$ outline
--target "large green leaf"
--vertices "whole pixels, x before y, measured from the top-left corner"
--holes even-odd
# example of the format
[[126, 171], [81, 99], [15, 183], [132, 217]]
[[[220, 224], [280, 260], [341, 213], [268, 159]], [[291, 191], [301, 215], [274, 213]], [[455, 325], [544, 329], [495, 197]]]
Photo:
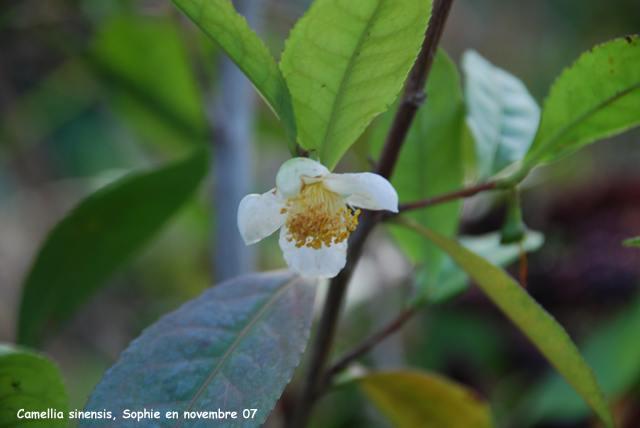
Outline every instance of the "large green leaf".
[[144, 139], [160, 146], [171, 153], [191, 149], [198, 144], [204, 144], [207, 132], [207, 125], [198, 86], [187, 57], [183, 40], [178, 27], [173, 19], [118, 15], [105, 22], [98, 30], [92, 41], [88, 58], [93, 70], [110, 88], [109, 97], [117, 113]]
[[[519, 258], [520, 250], [519, 244], [501, 244], [501, 232], [494, 232], [477, 236], [462, 236], [457, 241], [466, 248], [477, 254], [496, 266], [505, 267], [511, 264]], [[425, 301], [431, 304], [443, 303], [464, 292], [469, 288], [469, 278], [466, 272], [454, 263], [450, 257], [446, 256], [437, 282], [429, 283], [423, 288], [423, 297]], [[524, 252], [532, 252], [538, 250], [544, 242], [544, 237], [542, 233], [528, 230], [521, 244]]]
[[[185, 412], [209, 412], [219, 410], [237, 412], [237, 419], [228, 418], [221, 423], [225, 427], [259, 427], [277, 401], [299, 362], [309, 336], [315, 291], [312, 284], [287, 272], [252, 274], [230, 280], [214, 287], [149, 327], [125, 350], [116, 364], [106, 372], [103, 379], [90, 396], [85, 411], [111, 409], [116, 420], [97, 419], [80, 421], [79, 427], [210, 427], [214, 421], [209, 418], [181, 419]], [[125, 409], [140, 410], [147, 408], [160, 412], [160, 419], [126, 420], [120, 416]], [[242, 415], [244, 409], [258, 409], [249, 419]], [[167, 412], [176, 412], [180, 417], [173, 419], [165, 417]]]
[[426, 372], [406, 371], [372, 373], [359, 379], [357, 383], [370, 400], [397, 428], [490, 428], [494, 426], [490, 408], [486, 402], [474, 391], [440, 375]]
[[[4, 345], [0, 344], [0, 427], [33, 428], [63, 428], [66, 424], [68, 399], [64, 383], [56, 366], [46, 358], [23, 348]], [[43, 411], [47, 417], [33, 419], [31, 414], [25, 416], [25, 412], [37, 412], [40, 417]]]
[[410, 220], [400, 220], [405, 224], [432, 241], [446, 252], [460, 267], [464, 269], [480, 288], [531, 341], [551, 363], [583, 397], [608, 428], [614, 428], [614, 423], [606, 401], [593, 373], [563, 328], [518, 284], [500, 268], [493, 265], [481, 257], [451, 239], [429, 230]]
[[[464, 108], [459, 76], [455, 65], [444, 51], [439, 49], [433, 63], [426, 89], [427, 100], [416, 116], [406, 139], [391, 181], [398, 193], [401, 201], [410, 202], [447, 193], [461, 188], [464, 182], [463, 151]], [[402, 227], [389, 225], [393, 235], [412, 259], [425, 265], [427, 275], [421, 277], [420, 286], [424, 287], [434, 283], [439, 274], [444, 255], [440, 249], [429, 241]], [[459, 225], [462, 203], [459, 199], [448, 203], [407, 213], [406, 215], [418, 221], [425, 226], [437, 230], [448, 236], [456, 235]], [[377, 137], [372, 150], [374, 158], [378, 157], [393, 118], [393, 111], [389, 110], [376, 124]]]
[[481, 179], [485, 179], [499, 172], [506, 167], [523, 159], [533, 141], [540, 119], [540, 109], [521, 81], [509, 73], [494, 66], [476, 52], [471, 49], [463, 55], [462, 66], [465, 76], [465, 97], [467, 108], [467, 121], [474, 137], [478, 172]]
[[[606, 397], [612, 400], [618, 398], [634, 386], [640, 378], [640, 341], [638, 337], [640, 330], [640, 297], [637, 297], [631, 306], [592, 333], [584, 342], [580, 348], [585, 359], [593, 369], [599, 380]], [[584, 402], [565, 380], [555, 373], [550, 373], [534, 386], [521, 407], [529, 426], [543, 419], [558, 421], [572, 421], [588, 416], [588, 408]]]
[[292, 95], [300, 142], [303, 148], [316, 150], [323, 164], [332, 170], [344, 153], [356, 140], [375, 116], [387, 109], [396, 97], [418, 53], [430, 15], [431, 0], [316, 0], [306, 14], [298, 21], [287, 40], [280, 65]]
[[188, 157], [153, 171], [127, 176], [99, 190], [84, 200], [50, 232], [37, 257], [25, 281], [19, 319], [18, 342], [25, 344], [38, 344], [46, 335], [46, 330], [54, 330], [73, 313], [75, 309], [126, 261], [147, 243], [194, 192], [208, 169], [208, 158], [204, 149], [198, 149]]
[[273, 58], [261, 40], [249, 27], [244, 17], [238, 14], [229, 0], [171, 0], [174, 5], [197, 25], [213, 40], [246, 75], [282, 122], [289, 147], [292, 154], [296, 154], [296, 126], [290, 94], [281, 72]]
[[536, 163], [556, 160], [598, 139], [614, 135], [640, 124], [640, 36], [628, 36], [596, 46], [588, 52], [583, 53], [571, 67], [565, 70], [552, 87], [543, 107], [541, 123], [534, 141], [525, 159], [526, 166], [532, 166]]

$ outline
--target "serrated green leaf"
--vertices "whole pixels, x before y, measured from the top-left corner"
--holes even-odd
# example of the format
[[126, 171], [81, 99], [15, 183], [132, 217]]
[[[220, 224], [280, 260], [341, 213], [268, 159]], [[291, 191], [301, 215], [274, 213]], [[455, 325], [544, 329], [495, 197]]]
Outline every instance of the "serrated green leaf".
[[636, 237], [634, 238], [630, 238], [623, 241], [623, 245], [625, 246], [634, 247], [632, 246], [639, 247], [640, 247], [640, 237]]
[[316, 150], [322, 163], [331, 170], [376, 115], [386, 110], [396, 97], [418, 53], [430, 16], [431, 0], [348, 0], [316, 0], [306, 14], [298, 21], [287, 40], [280, 65], [292, 95], [301, 146], [308, 150]]
[[208, 157], [205, 149], [199, 149], [186, 158], [149, 172], [134, 174], [125, 177], [99, 190], [85, 199], [49, 233], [24, 283], [18, 330], [18, 343], [33, 345], [39, 344], [46, 334], [44, 330], [55, 331], [77, 308], [88, 297], [115, 271], [150, 240], [193, 193], [205, 175], [208, 167]]
[[296, 141], [297, 135], [296, 124], [289, 90], [277, 64], [262, 41], [248, 25], [245, 18], [237, 13], [229, 0], [171, 0], [174, 5], [189, 18], [213, 40], [245, 74], [281, 121], [284, 129], [289, 148], [293, 156], [297, 156], [297, 148]]
[[[90, 396], [84, 411], [110, 409], [116, 416], [115, 420], [87, 419], [80, 421], [79, 428], [108, 427], [136, 427], [140, 428], [163, 427], [210, 427], [212, 422], [210, 418], [183, 419], [167, 419], [165, 413], [176, 411], [181, 418], [185, 412], [238, 411], [237, 419], [227, 418], [223, 421], [223, 427], [259, 427], [277, 401], [299, 362], [308, 339], [312, 318], [315, 289], [310, 282], [283, 271], [248, 275], [230, 280], [211, 288], [146, 329], [123, 353], [117, 363], [106, 372], [103, 379]], [[145, 408], [160, 411], [160, 419], [143, 419], [139, 421], [119, 417], [125, 409], [140, 410]], [[245, 418], [242, 414], [243, 409], [258, 409], [253, 417]]]
[[614, 135], [640, 124], [640, 36], [626, 36], [597, 46], [581, 55], [574, 64], [563, 72], [554, 84], [543, 107], [541, 123], [533, 143], [525, 159], [528, 168], [538, 163], [554, 161], [596, 140]]
[[[418, 112], [407, 136], [391, 181], [397, 191], [402, 202], [410, 202], [439, 195], [459, 189], [464, 185], [464, 158], [463, 149], [464, 109], [460, 79], [455, 64], [441, 48], [437, 53], [431, 69], [426, 89], [427, 98], [425, 104]], [[444, 255], [440, 249], [424, 238], [402, 227], [390, 225], [390, 229], [396, 239], [411, 258], [418, 263], [424, 264], [427, 274], [419, 284], [422, 288], [428, 283], [433, 284], [439, 274]], [[448, 236], [456, 235], [459, 224], [462, 204], [460, 199], [448, 203], [403, 214], [418, 221], [425, 226], [435, 229]], [[373, 158], [378, 157], [393, 119], [394, 112], [390, 110], [376, 124], [376, 137], [372, 149]]]
[[[63, 428], [66, 424], [68, 399], [64, 383], [58, 370], [54, 364], [45, 357], [23, 348], [0, 344], [0, 427], [33, 428]], [[48, 418], [35, 418], [26, 417], [25, 412], [38, 412], [40, 417], [44, 411]], [[23, 412], [17, 417], [21, 408]]]
[[[640, 330], [640, 298], [637, 297], [630, 307], [622, 311], [611, 320], [589, 335], [580, 348], [585, 359], [593, 369], [599, 380], [606, 397], [613, 400], [619, 397], [633, 387], [640, 378], [640, 342], [637, 338]], [[521, 411], [530, 426], [542, 420], [549, 420], [567, 422], [588, 417], [589, 409], [585, 403], [566, 381], [555, 373], [549, 373], [533, 386], [521, 405]]]
[[382, 372], [369, 374], [357, 380], [358, 385], [369, 399], [397, 428], [490, 428], [494, 426], [490, 408], [486, 401], [479, 397], [476, 392], [445, 377], [433, 373], [413, 371], [397, 371], [393, 372]]
[[[463, 236], [457, 239], [461, 245], [477, 254], [496, 266], [506, 267], [518, 259], [520, 251], [519, 244], [501, 244], [501, 235], [499, 231], [477, 236]], [[424, 300], [430, 304], [438, 304], [443, 303], [459, 295], [469, 288], [469, 277], [466, 272], [456, 265], [450, 257], [446, 256], [437, 282], [427, 284], [424, 289]], [[525, 252], [532, 252], [538, 250], [544, 242], [544, 235], [539, 232], [528, 230], [521, 244]]]
[[451, 239], [423, 227], [417, 223], [406, 219], [399, 219], [398, 221], [425, 236], [445, 251], [460, 267], [464, 269], [480, 288], [507, 317], [523, 332], [548, 360], [567, 380], [585, 400], [608, 428], [614, 428], [613, 419], [601, 389], [593, 373], [563, 328], [504, 271]]
[[465, 99], [467, 107], [467, 122], [474, 137], [478, 172], [482, 180], [494, 175], [510, 165], [523, 159], [532, 142], [540, 120], [540, 109], [521, 81], [511, 74], [493, 65], [472, 49], [463, 54], [462, 66], [465, 76]]
[[88, 60], [94, 71], [110, 88], [109, 98], [115, 111], [143, 139], [159, 146], [170, 153], [183, 152], [205, 142], [208, 129], [196, 79], [191, 69], [180, 30], [173, 19], [144, 17], [128, 15], [117, 15], [107, 21], [100, 27], [92, 40]]

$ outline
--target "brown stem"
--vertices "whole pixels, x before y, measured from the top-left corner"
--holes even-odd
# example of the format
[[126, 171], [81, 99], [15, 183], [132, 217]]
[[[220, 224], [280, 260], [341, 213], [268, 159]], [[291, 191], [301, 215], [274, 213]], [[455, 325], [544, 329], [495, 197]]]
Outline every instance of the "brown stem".
[[399, 213], [420, 208], [422, 208], [460, 198], [473, 196], [483, 191], [495, 189], [497, 186], [497, 182], [493, 181], [489, 182], [472, 187], [464, 189], [451, 193], [435, 197], [421, 200], [409, 203], [401, 204], [399, 206]]
[[520, 262], [519, 269], [519, 273], [520, 283], [523, 288], [527, 289], [527, 281], [528, 269], [527, 256], [524, 248], [522, 242], [519, 242], [519, 258], [520, 256], [519, 264]]
[[398, 317], [385, 327], [355, 347], [341, 358], [327, 373], [323, 384], [325, 388], [329, 386], [333, 377], [348, 367], [348, 365], [368, 352], [372, 348], [397, 331], [415, 314], [416, 308], [411, 307], [400, 313]]
[[320, 392], [321, 382], [324, 376], [323, 372], [326, 365], [333, 340], [345, 292], [357, 261], [360, 257], [365, 240], [375, 224], [380, 221], [381, 213], [373, 213], [366, 210], [361, 217], [362, 221], [349, 241], [346, 266], [331, 282], [326, 301], [316, 335], [311, 349], [307, 372], [294, 411], [293, 417], [289, 426], [293, 428], [302, 428], [306, 426], [313, 405]]
[[421, 51], [411, 71], [391, 128], [377, 164], [374, 171], [387, 179], [391, 177], [394, 168], [402, 146], [418, 108], [426, 101], [424, 90], [430, 70], [453, 0], [435, 0], [432, 13]]
[[[312, 407], [320, 391], [325, 371], [346, 289], [356, 264], [361, 254], [364, 243], [371, 230], [383, 217], [382, 213], [369, 213], [364, 214], [360, 225], [349, 241], [346, 266], [331, 282], [325, 305], [314, 341], [311, 348], [308, 369], [289, 428], [304, 428], [310, 416]], [[386, 143], [378, 163], [373, 171], [389, 179], [401, 148], [417, 109], [425, 99], [423, 91], [438, 44], [453, 0], [436, 0], [421, 51], [408, 77], [407, 84]]]

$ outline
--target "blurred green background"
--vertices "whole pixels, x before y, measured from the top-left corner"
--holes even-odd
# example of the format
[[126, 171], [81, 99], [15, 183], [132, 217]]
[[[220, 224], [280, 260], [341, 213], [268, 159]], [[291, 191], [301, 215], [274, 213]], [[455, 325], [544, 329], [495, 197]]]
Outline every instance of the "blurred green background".
[[[150, 167], [177, 158], [199, 144], [212, 144], [211, 105], [224, 84], [218, 77], [221, 52], [166, 0], [4, 0], [0, 6], [0, 342], [14, 342], [22, 282], [46, 233], [81, 198], [132, 169]], [[592, 364], [623, 428], [640, 427], [640, 305], [638, 301], [640, 250], [620, 247], [621, 240], [640, 233], [640, 131], [635, 130], [581, 151], [560, 162], [536, 170], [523, 185], [524, 222], [546, 235], [545, 246], [529, 257], [529, 292], [564, 325]], [[403, 332], [375, 349], [366, 363], [382, 367], [415, 366], [439, 371], [476, 389], [491, 402], [501, 427], [595, 427], [588, 410], [551, 372], [546, 362], [479, 292], [472, 291], [444, 305], [423, 311]], [[50, 338], [43, 350], [59, 364], [68, 385], [71, 409], [80, 409], [102, 374], [144, 327], [215, 282], [218, 275], [211, 261], [218, 202], [209, 190], [215, 186], [212, 178], [146, 250], [83, 307], [60, 333]], [[640, 31], [640, 3], [632, 0], [554, 0], [538, 1], [458, 0], [454, 5], [441, 43], [457, 63], [463, 51], [473, 48], [494, 64], [520, 77], [540, 104], [556, 76], [584, 51], [601, 42]], [[412, 267], [381, 231], [374, 236], [356, 275], [336, 352], [340, 352], [397, 313], [408, 293]], [[288, 156], [281, 126], [255, 93], [259, 106], [253, 131], [255, 167], [251, 191], [264, 192], [270, 189], [279, 166]], [[388, 426], [354, 390], [345, 387], [321, 401], [313, 423], [314, 427]], [[261, 35], [277, 58], [289, 31], [311, 2], [304, 0], [263, 0]], [[500, 229], [505, 211], [499, 200], [480, 196], [466, 202], [461, 233], [475, 235]], [[285, 267], [275, 236], [257, 244], [256, 270]], [[366, 154], [371, 131], [366, 133], [337, 167], [339, 171], [367, 170]], [[295, 388], [289, 388], [266, 424], [276, 425], [290, 404]]]

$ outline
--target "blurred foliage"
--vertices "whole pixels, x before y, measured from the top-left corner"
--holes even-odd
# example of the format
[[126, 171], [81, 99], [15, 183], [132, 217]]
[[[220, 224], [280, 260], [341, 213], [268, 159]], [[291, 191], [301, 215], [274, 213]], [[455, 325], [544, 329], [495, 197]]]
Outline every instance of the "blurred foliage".
[[284, 128], [288, 147], [293, 157], [296, 155], [296, 146], [297, 132], [291, 97], [284, 79], [277, 65], [259, 37], [248, 25], [245, 18], [236, 12], [231, 2], [224, 0], [172, 0], [173, 4], [203, 30], [243, 72], [279, 118]]
[[623, 241], [623, 245], [628, 246], [640, 246], [640, 237], [635, 237], [637, 238], [630, 238]]
[[518, 328], [540, 351], [560, 374], [565, 377], [595, 412], [606, 427], [612, 428], [615, 426], [610, 410], [593, 373], [561, 325], [542, 307], [513, 279], [498, 267], [451, 239], [425, 228], [415, 221], [402, 219], [398, 222], [420, 233], [437, 245], [444, 251], [463, 269], [469, 274], [483, 292]]
[[201, 96], [187, 56], [182, 36], [174, 20], [163, 18], [138, 17], [124, 14], [115, 16], [102, 24], [93, 38], [87, 59], [88, 65], [108, 87], [109, 100], [114, 110], [143, 140], [155, 144], [168, 153], [183, 152], [188, 148], [203, 144], [207, 134], [207, 126]]
[[[636, 340], [640, 325], [640, 299], [636, 298], [630, 306], [613, 318], [590, 333], [580, 348], [582, 354], [600, 380], [605, 396], [612, 398], [620, 396], [633, 387], [640, 374], [640, 342]], [[532, 425], [540, 420], [549, 419], [569, 421], [587, 416], [588, 411], [584, 403], [575, 392], [563, 379], [553, 373], [548, 373], [536, 383], [521, 405], [525, 420], [529, 421], [527, 425]]]
[[102, 188], [85, 199], [62, 221], [50, 233], [37, 256], [24, 284], [18, 330], [18, 342], [32, 346], [40, 345], [44, 337], [51, 336], [106, 279], [151, 239], [195, 191], [208, 170], [208, 150], [200, 147], [186, 158], [150, 172], [127, 176]]
[[494, 425], [490, 407], [486, 401], [477, 396], [476, 392], [446, 378], [432, 373], [424, 372], [400, 371], [396, 372], [375, 372], [367, 375], [357, 380], [359, 386], [378, 408], [384, 414], [399, 428], [455, 428], [459, 427], [478, 428], [492, 428]]

